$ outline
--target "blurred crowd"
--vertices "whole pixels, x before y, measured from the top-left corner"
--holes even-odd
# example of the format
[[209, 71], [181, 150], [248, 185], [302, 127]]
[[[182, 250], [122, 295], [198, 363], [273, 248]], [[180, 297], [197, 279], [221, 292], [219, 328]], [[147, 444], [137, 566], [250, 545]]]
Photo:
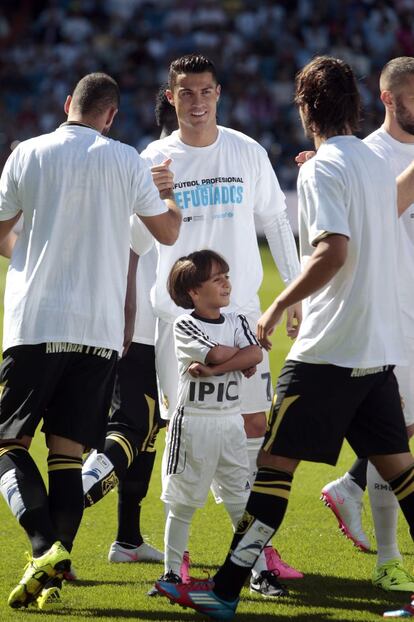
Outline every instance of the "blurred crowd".
[[92, 71], [105, 71], [117, 79], [122, 92], [121, 109], [110, 135], [133, 145], [140, 151], [158, 135], [154, 114], [155, 95], [160, 84], [165, 81], [170, 60], [187, 53], [197, 51], [209, 56], [216, 63], [223, 89], [219, 107], [219, 123], [241, 130], [256, 139], [267, 149], [277, 171], [282, 187], [287, 190], [295, 187], [297, 172], [293, 159], [300, 149], [308, 147], [292, 103], [295, 73], [314, 55], [324, 53], [331, 54], [350, 62], [359, 77], [364, 106], [364, 117], [361, 135], [366, 135], [381, 124], [384, 109], [378, 98], [378, 75], [383, 64], [393, 56], [414, 55], [414, 0], [182, 0], [1, 0], [0, 10], [0, 167], [17, 141], [52, 130], [64, 120], [63, 101], [79, 78]]

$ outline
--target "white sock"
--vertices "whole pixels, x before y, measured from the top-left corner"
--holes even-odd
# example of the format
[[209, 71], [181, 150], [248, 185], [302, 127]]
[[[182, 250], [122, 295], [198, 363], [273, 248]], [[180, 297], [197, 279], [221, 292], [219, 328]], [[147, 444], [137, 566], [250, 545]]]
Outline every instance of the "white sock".
[[[245, 503], [229, 503], [224, 500], [225, 507], [229, 514], [234, 530], [235, 530], [240, 520], [243, 515], [245, 507]], [[264, 550], [262, 550], [252, 570], [252, 574], [255, 579], [262, 571], [267, 570], [267, 565]]]
[[166, 520], [164, 541], [165, 549], [165, 554], [164, 567], [165, 573], [171, 571], [180, 577], [180, 569], [184, 552], [187, 548], [189, 533], [190, 523], [196, 508], [187, 506], [182, 504], [169, 504], [169, 512]]
[[401, 558], [397, 540], [397, 530], [399, 505], [396, 498], [389, 485], [380, 475], [372, 464], [368, 461], [367, 478], [367, 483], [374, 525], [377, 544], [377, 565], [379, 566], [392, 559]]
[[264, 437], [257, 438], [247, 438], [247, 449], [249, 464], [249, 482], [252, 487], [255, 480], [257, 472], [257, 460], [258, 454], [261, 448], [263, 443]]
[[82, 467], [82, 484], [84, 493], [87, 493], [93, 486], [106, 477], [112, 472], [114, 472], [114, 466], [104, 453], [98, 453], [95, 449], [87, 458]]

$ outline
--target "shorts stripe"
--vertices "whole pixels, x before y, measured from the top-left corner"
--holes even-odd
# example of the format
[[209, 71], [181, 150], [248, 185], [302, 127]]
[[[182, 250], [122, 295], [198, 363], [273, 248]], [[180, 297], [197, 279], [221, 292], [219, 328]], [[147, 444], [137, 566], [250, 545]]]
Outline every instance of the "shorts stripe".
[[181, 407], [174, 418], [172, 426], [171, 435], [171, 440], [168, 458], [167, 467], [167, 475], [173, 474], [177, 472], [180, 450], [181, 439], [182, 425], [182, 421], [185, 408]]
[[[288, 409], [301, 395], [295, 395], [293, 396], [285, 397], [280, 405], [279, 409], [271, 424], [271, 430], [270, 434], [269, 439], [263, 447], [263, 451], [268, 451], [275, 439], [278, 430], [285, 414]], [[271, 416], [272, 419], [272, 416], [276, 406], [277, 397], [275, 394], [273, 401]]]
[[27, 452], [28, 451], [26, 447], [20, 444], [10, 444], [0, 448], [0, 457], [1, 457], [7, 453], [7, 452], [18, 449], [21, 449]]
[[148, 451], [147, 445], [149, 441], [154, 433], [154, 427], [155, 409], [156, 403], [155, 399], [144, 392], [144, 396], [148, 406], [148, 433], [143, 442], [141, 447], [141, 451]]

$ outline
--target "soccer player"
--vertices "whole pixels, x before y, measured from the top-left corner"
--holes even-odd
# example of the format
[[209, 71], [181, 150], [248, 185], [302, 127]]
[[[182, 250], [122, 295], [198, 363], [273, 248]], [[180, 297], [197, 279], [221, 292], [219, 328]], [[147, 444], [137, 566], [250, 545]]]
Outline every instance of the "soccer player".
[[[24, 218], [23, 229], [13, 249], [6, 285], [3, 342], [4, 358], [0, 373], [4, 388], [0, 403], [0, 490], [15, 517], [26, 532], [32, 546], [32, 556], [21, 580], [9, 595], [8, 604], [14, 608], [26, 607], [39, 598], [42, 608], [48, 581], [57, 578], [70, 565], [70, 550], [83, 513], [82, 454], [86, 446], [101, 446], [106, 431], [106, 414], [113, 386], [115, 363], [123, 344], [124, 308], [128, 266], [129, 216], [136, 212], [154, 236], [162, 243], [173, 244], [178, 234], [181, 217], [170, 191], [163, 191], [167, 201], [162, 201], [148, 169], [133, 148], [106, 137], [119, 107], [119, 90], [115, 81], [105, 74], [95, 73], [82, 78], [64, 104], [67, 121], [55, 131], [20, 143], [8, 159], [0, 179], [0, 243], [4, 240], [22, 213]], [[49, 493], [29, 452], [31, 440], [41, 420], [49, 452], [48, 461]], [[168, 178], [166, 164], [162, 175]]]
[[[414, 592], [414, 577], [403, 568], [397, 540], [398, 502], [388, 483], [383, 480], [373, 465], [365, 459], [358, 459], [344, 476], [326, 485], [322, 491], [322, 496], [336, 515], [344, 531], [353, 542], [362, 549], [369, 549], [369, 541], [363, 530], [361, 520], [361, 498], [367, 483], [374, 524], [377, 547], [377, 565], [373, 573], [373, 583], [386, 590]], [[396, 178], [414, 159], [414, 107], [411, 102], [414, 95], [414, 57], [400, 57], [387, 62], [380, 75], [380, 96], [385, 108], [384, 124], [363, 141], [389, 164]], [[399, 218], [398, 269], [399, 293], [403, 319], [403, 331], [408, 359], [408, 366], [397, 366], [394, 371], [399, 385], [408, 436], [412, 436], [414, 429], [414, 301], [413, 297], [414, 235], [413, 225], [414, 209], [413, 204]]]
[[[213, 480], [235, 528], [241, 517], [247, 501], [249, 469], [246, 447], [246, 436], [240, 408], [241, 379], [243, 374], [249, 379], [254, 375], [263, 355], [245, 317], [237, 313], [221, 313], [221, 308], [229, 306], [231, 289], [228, 273], [229, 266], [222, 256], [211, 250], [202, 250], [180, 258], [173, 264], [168, 281], [168, 291], [177, 305], [195, 311], [180, 315], [174, 322], [174, 340], [179, 373], [178, 400], [176, 410], [170, 422], [163, 459], [162, 498], [169, 506], [165, 532], [165, 572], [161, 580], [174, 584], [181, 584], [180, 571], [184, 552], [187, 546], [190, 523], [196, 508], [203, 507]], [[264, 575], [269, 582], [268, 595], [276, 597], [287, 594], [272, 572], [265, 571], [254, 575], [251, 588], [260, 591]]]
[[[359, 121], [360, 101], [354, 74], [345, 62], [329, 57], [316, 57], [297, 76], [295, 98], [306, 133], [313, 139], [318, 153], [301, 167], [298, 182], [300, 243], [302, 263], [302, 274], [277, 297], [258, 322], [258, 338], [264, 348], [271, 348], [270, 337], [284, 310], [293, 303], [304, 300], [304, 316], [299, 335], [288, 356], [279, 378], [269, 426], [259, 458], [259, 468], [243, 517], [238, 526], [225, 562], [211, 581], [172, 586], [165, 582], [158, 582], [158, 588], [172, 600], [191, 607], [216, 619], [229, 620], [234, 616], [241, 588], [258, 554], [281, 524], [286, 510], [294, 472], [302, 459], [335, 464], [345, 437], [359, 457], [368, 457], [394, 491], [414, 537], [414, 461], [409, 449], [403, 413], [393, 366], [405, 363], [397, 283], [397, 243], [398, 239], [397, 198], [395, 178], [387, 163], [353, 135]], [[398, 199], [401, 207], [411, 192], [412, 174]]]
[[[254, 222], [256, 216], [261, 222], [273, 257], [285, 283], [289, 283], [299, 272], [296, 246], [287, 217], [285, 200], [265, 150], [251, 138], [239, 132], [217, 125], [217, 106], [221, 91], [214, 64], [203, 55], [191, 54], [171, 62], [166, 96], [175, 110], [179, 128], [169, 136], [150, 144], [141, 155], [152, 165], [161, 164], [167, 157], [172, 159], [171, 169], [174, 173], [176, 202], [183, 211], [183, 229], [173, 249], [166, 253], [163, 247], [158, 248], [157, 278], [152, 293], [152, 300], [157, 320], [157, 328], [155, 345], [157, 370], [160, 393], [160, 406], [162, 417], [169, 419], [176, 408], [178, 379], [174, 348], [172, 326], [175, 319], [183, 310], [171, 300], [166, 287], [168, 275], [176, 259], [205, 247], [225, 254], [231, 269], [231, 278], [233, 286], [230, 310], [243, 313], [253, 330], [260, 315], [258, 291], [262, 278], [262, 269]], [[270, 407], [272, 395], [269, 361], [266, 353], [255, 375], [249, 382], [242, 380], [242, 411], [245, 421], [250, 469], [250, 480], [254, 481], [257, 457], [266, 427], [265, 411]], [[284, 578], [302, 577], [301, 573], [283, 563], [275, 550], [270, 547], [267, 551], [268, 567]], [[288, 310], [288, 333], [293, 337], [297, 332], [296, 320], [300, 320], [300, 305]]]
[[[86, 508], [97, 502], [118, 483], [118, 527], [115, 541], [111, 545], [108, 556], [109, 562], [120, 562], [163, 561], [164, 554], [143, 540], [140, 524], [141, 504], [147, 493], [156, 455], [155, 442], [159, 430], [166, 422], [160, 417], [157, 394], [154, 347], [155, 319], [150, 300], [150, 290], [155, 279], [157, 256], [153, 238], [137, 217], [131, 217], [131, 246], [135, 253], [135, 262], [139, 260], [136, 277], [136, 314], [132, 343], [125, 356], [119, 361], [109, 424], [103, 452], [92, 452], [83, 466], [83, 482]], [[157, 124], [161, 131], [161, 136], [166, 136], [178, 126], [174, 110], [165, 98], [165, 86], [159, 89], [156, 100], [155, 113]], [[186, 562], [183, 566], [183, 573], [188, 572]]]

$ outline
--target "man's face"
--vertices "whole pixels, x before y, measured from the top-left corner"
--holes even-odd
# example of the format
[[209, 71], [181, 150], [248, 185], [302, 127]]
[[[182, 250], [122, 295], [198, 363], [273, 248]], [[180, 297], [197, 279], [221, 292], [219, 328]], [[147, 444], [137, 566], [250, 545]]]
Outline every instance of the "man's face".
[[217, 85], [210, 71], [202, 73], [197, 73], [177, 74], [176, 81], [173, 91], [167, 90], [166, 93], [168, 99], [175, 107], [178, 121], [180, 126], [184, 126], [189, 129], [199, 130], [205, 128], [215, 127], [216, 123], [216, 112], [220, 91], [220, 85]]
[[414, 76], [409, 76], [403, 86], [400, 90], [398, 94], [396, 94], [394, 98], [395, 106], [395, 112], [394, 112], [396, 120], [401, 129], [407, 133], [414, 136]]

